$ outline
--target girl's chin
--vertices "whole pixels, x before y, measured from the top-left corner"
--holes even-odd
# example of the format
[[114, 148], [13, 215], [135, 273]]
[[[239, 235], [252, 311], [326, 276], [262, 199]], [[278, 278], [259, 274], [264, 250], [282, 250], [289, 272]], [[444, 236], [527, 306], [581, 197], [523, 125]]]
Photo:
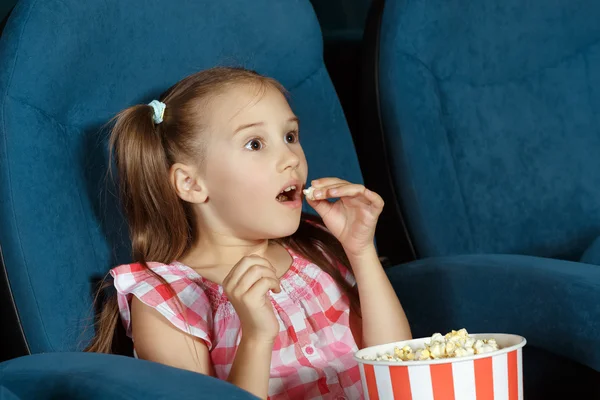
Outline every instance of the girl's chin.
[[298, 229], [300, 224], [300, 213], [297, 218], [291, 219], [291, 218], [284, 221], [278, 221], [277, 226], [273, 227], [275, 229], [270, 229], [269, 239], [276, 239], [285, 237], [293, 235]]

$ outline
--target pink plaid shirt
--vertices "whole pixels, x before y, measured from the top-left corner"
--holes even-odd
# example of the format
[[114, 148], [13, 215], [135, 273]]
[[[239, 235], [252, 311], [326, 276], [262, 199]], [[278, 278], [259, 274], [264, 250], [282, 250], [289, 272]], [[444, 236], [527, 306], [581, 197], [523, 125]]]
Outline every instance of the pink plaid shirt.
[[[281, 277], [281, 293], [269, 293], [280, 327], [280, 331], [273, 348], [269, 385], [269, 399], [359, 399], [364, 397], [358, 365], [352, 356], [358, 349], [349, 326], [349, 301], [332, 278], [317, 266], [288, 248], [293, 260], [291, 268]], [[208, 348], [217, 377], [224, 380], [228, 377], [241, 336], [240, 321], [232, 305], [228, 300], [221, 286], [209, 281], [187, 266], [177, 261], [168, 265], [157, 263], [148, 263], [149, 267], [169, 283], [183, 304], [188, 327], [176, 301], [159, 281], [138, 264], [125, 264], [111, 270], [118, 296], [121, 318], [129, 337], [131, 337], [130, 304], [133, 295], [162, 314], [176, 327], [204, 340]], [[356, 283], [350, 271], [341, 266], [343, 276], [352, 286]]]

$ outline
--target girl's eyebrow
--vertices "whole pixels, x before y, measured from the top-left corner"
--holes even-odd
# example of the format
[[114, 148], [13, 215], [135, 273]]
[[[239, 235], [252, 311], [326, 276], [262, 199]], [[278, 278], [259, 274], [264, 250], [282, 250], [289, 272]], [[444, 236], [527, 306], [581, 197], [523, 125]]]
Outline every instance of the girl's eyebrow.
[[247, 124], [245, 124], [240, 126], [234, 131], [234, 135], [243, 130], [248, 128], [260, 126], [264, 126], [265, 124], [265, 123], [261, 121], [262, 122], [258, 122]]
[[[260, 122], [257, 122], [246, 124], [241, 125], [237, 128], [235, 130], [233, 134], [235, 134], [234, 135], [243, 130], [246, 129], [253, 127], [264, 126], [266, 122], [262, 121], [258, 121]], [[295, 122], [299, 124], [299, 120], [298, 117], [294, 116], [294, 117], [289, 118], [287, 122]]]

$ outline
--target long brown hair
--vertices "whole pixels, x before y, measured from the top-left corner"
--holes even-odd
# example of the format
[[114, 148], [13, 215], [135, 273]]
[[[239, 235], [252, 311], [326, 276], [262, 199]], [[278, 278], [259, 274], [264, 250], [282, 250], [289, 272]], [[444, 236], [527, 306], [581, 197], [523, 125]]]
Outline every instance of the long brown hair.
[[[114, 124], [109, 142], [111, 159], [115, 158], [121, 202], [129, 225], [133, 260], [139, 263], [158, 279], [177, 297], [166, 281], [148, 267], [147, 262], [171, 263], [185, 254], [196, 240], [197, 231], [194, 217], [190, 205], [179, 198], [169, 180], [169, 169], [176, 162], [187, 159], [203, 160], [204, 151], [202, 139], [203, 124], [202, 106], [213, 96], [222, 92], [232, 85], [243, 83], [257, 85], [262, 91], [271, 86], [287, 94], [281, 84], [275, 80], [246, 69], [217, 67], [188, 76], [170, 88], [160, 96], [160, 101], [167, 104], [161, 124], [155, 124], [153, 120], [154, 109], [148, 105], [136, 105], [122, 111], [110, 121]], [[299, 228], [292, 236], [276, 240], [309, 259], [329, 274], [349, 297], [352, 310], [360, 315], [359, 300], [356, 288], [350, 287], [335, 264], [336, 260], [350, 270], [350, 265], [339, 241], [325, 230], [316, 225], [321, 220], [304, 212]], [[96, 334], [85, 351], [104, 353], [121, 353], [119, 344], [124, 340], [115, 336], [124, 332], [118, 327], [120, 319], [116, 293], [104, 294], [113, 285], [107, 276], [97, 292], [94, 301], [100, 311], [95, 324]]]

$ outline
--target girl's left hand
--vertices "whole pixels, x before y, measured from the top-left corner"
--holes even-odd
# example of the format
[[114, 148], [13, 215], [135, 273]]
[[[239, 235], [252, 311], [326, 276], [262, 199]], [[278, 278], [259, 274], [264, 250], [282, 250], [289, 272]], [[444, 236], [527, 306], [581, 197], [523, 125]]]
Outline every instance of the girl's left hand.
[[[309, 205], [314, 208], [321, 217], [326, 227], [341, 243], [348, 256], [358, 256], [367, 248], [374, 245], [374, 235], [377, 222], [384, 205], [383, 199], [376, 193], [367, 189], [363, 185], [355, 184], [336, 178], [322, 178], [310, 182], [314, 188], [313, 194], [316, 200], [306, 198]], [[329, 203], [328, 198], [340, 198], [335, 203]]]

